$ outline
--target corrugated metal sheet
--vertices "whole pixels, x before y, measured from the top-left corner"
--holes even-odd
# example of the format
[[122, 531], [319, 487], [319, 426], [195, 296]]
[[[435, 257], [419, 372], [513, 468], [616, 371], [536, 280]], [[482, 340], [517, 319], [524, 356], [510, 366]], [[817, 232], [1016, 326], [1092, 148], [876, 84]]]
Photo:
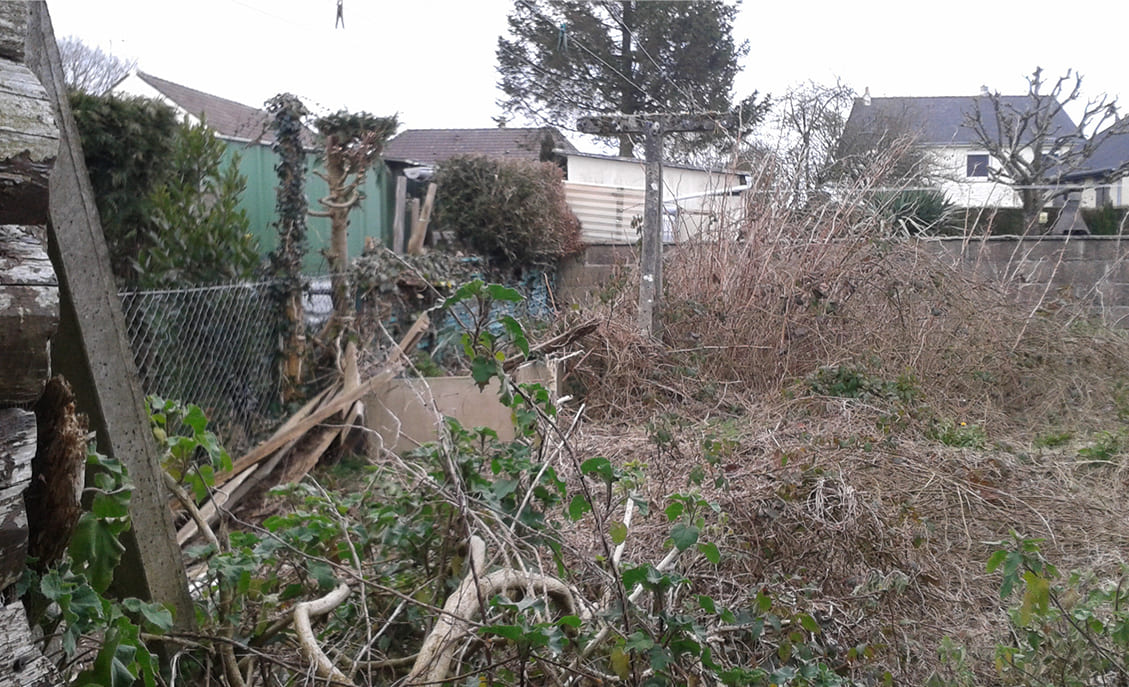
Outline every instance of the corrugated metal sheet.
[[581, 223], [583, 242], [590, 244], [626, 244], [635, 243], [639, 237], [638, 231], [632, 226], [632, 220], [637, 217], [642, 221], [644, 202], [644, 190], [571, 182], [564, 182], [567, 203]]
[[[640, 240], [640, 231], [631, 224], [636, 217], [638, 226], [642, 220], [645, 194], [644, 190], [565, 181], [566, 200], [581, 224], [583, 242], [590, 244], [632, 244]], [[692, 237], [703, 238], [735, 233], [743, 214], [744, 204], [742, 197], [722, 194], [705, 193], [688, 198], [676, 199], [664, 198], [664, 242], [684, 241]]]

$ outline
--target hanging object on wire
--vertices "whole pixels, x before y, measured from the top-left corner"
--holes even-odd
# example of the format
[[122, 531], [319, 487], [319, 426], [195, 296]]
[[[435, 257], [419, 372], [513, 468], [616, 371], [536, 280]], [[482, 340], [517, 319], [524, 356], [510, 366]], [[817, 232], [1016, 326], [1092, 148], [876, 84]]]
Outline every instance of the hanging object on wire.
[[344, 28], [343, 8], [343, 4], [344, 0], [337, 0], [336, 7], [336, 13], [335, 28]]
[[567, 22], [563, 22], [560, 24], [556, 48], [558, 52], [567, 54], [569, 49], [569, 39], [567, 30], [568, 26]]

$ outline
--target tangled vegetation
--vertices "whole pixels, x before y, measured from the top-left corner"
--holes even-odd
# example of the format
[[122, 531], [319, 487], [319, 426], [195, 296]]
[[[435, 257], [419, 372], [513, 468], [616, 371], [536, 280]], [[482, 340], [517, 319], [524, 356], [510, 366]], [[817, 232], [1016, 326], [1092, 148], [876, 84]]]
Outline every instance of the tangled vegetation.
[[452, 231], [457, 239], [473, 252], [485, 256], [497, 266], [513, 269], [535, 268], [552, 269], [563, 258], [581, 250], [579, 222], [565, 203], [562, 171], [553, 163], [488, 158], [484, 156], [465, 156], [449, 159], [440, 166], [436, 179], [439, 188], [435, 222], [445, 230]]

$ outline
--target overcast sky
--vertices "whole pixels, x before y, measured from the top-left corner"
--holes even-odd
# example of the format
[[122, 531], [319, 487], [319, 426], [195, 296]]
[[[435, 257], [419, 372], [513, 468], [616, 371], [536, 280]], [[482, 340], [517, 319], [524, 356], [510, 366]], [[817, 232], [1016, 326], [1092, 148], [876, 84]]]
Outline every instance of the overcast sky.
[[[511, 0], [344, 0], [345, 29], [335, 28], [336, 0], [47, 0], [57, 36], [75, 35], [123, 57], [137, 58], [143, 72], [257, 107], [278, 92], [291, 91], [322, 112], [346, 107], [382, 115], [398, 113], [405, 128], [489, 127], [498, 111], [494, 52]], [[1025, 91], [1024, 77], [1039, 65], [1055, 76], [1072, 67], [1084, 75], [1083, 95], [1107, 93], [1129, 100], [1129, 2], [1097, 0], [1079, 3], [998, 0], [919, 2], [911, 0], [757, 0], [742, 4], [734, 36], [751, 44], [736, 90], [780, 93], [802, 81], [833, 82], [837, 77], [860, 92], [868, 86], [873, 96], [974, 95], [983, 84], [1007, 94]]]

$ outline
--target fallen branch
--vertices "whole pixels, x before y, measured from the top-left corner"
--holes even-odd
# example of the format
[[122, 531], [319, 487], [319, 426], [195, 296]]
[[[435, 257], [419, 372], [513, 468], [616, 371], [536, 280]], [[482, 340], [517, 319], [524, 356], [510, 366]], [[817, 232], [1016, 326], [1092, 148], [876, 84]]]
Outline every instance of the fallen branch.
[[531, 590], [549, 597], [567, 614], [575, 614], [576, 605], [571, 590], [560, 580], [546, 575], [505, 568], [484, 575], [485, 563], [485, 542], [480, 538], [472, 535], [468, 548], [468, 571], [457, 589], [449, 597], [434, 627], [425, 639], [411, 671], [404, 681], [404, 685], [420, 685], [440, 683], [447, 679], [454, 656], [456, 642], [468, 633], [473, 618], [479, 609], [482, 601], [507, 592]]
[[315, 667], [318, 677], [343, 685], [353, 685], [354, 683], [338, 669], [334, 665], [318, 645], [311, 626], [310, 618], [326, 614], [341, 604], [349, 596], [350, 590], [349, 586], [343, 583], [327, 595], [317, 600], [299, 603], [295, 607], [293, 613], [293, 622], [302, 654]]

